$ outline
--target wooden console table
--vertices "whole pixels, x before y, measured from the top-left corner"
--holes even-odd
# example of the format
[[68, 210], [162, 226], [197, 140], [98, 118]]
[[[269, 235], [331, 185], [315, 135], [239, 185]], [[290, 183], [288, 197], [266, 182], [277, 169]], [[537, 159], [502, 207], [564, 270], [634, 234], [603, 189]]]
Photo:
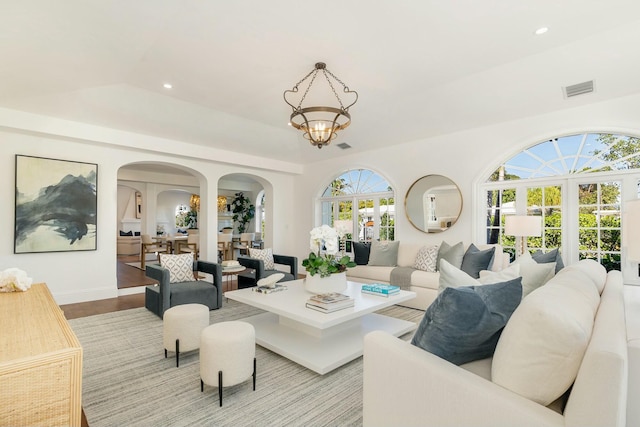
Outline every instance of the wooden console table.
[[45, 284], [35, 284], [26, 292], [0, 293], [0, 386], [0, 426], [38, 425], [57, 426], [81, 426], [82, 374], [82, 349], [78, 340]]

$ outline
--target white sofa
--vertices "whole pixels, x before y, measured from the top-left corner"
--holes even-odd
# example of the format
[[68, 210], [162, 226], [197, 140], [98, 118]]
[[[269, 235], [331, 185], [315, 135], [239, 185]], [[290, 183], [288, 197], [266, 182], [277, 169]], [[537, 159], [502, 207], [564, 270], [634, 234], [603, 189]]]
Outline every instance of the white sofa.
[[136, 255], [140, 254], [141, 246], [141, 236], [123, 236], [119, 235], [117, 238], [117, 255]]
[[[413, 308], [424, 310], [434, 301], [437, 296], [439, 284], [439, 272], [428, 272], [420, 270], [415, 270], [411, 275], [411, 284], [408, 289], [416, 293], [416, 298], [406, 302], [402, 303], [402, 305]], [[366, 283], [378, 283], [389, 284], [392, 270], [396, 267], [360, 265], [347, 269], [347, 279], [355, 282]], [[398, 252], [397, 267], [413, 267], [419, 250], [426, 244], [404, 243], [400, 242]], [[476, 245], [479, 249], [484, 250], [494, 246], [496, 247], [492, 269], [494, 271], [499, 271], [509, 265], [509, 255], [503, 251], [502, 245]]]
[[[561, 270], [552, 280], [523, 299], [507, 324], [499, 340], [494, 357], [457, 366], [407, 342], [380, 331], [365, 335], [364, 356], [363, 420], [365, 426], [537, 426], [626, 426], [628, 365], [633, 364], [628, 358], [622, 276], [619, 271], [593, 273], [595, 261], [585, 260]], [[574, 328], [577, 323], [568, 312], [590, 310], [587, 318], [593, 327], [577, 327], [578, 335], [583, 335], [584, 348], [580, 350], [570, 344], [569, 349], [577, 354], [575, 381], [567, 393], [564, 409], [560, 399], [546, 406], [513, 391], [513, 387], [496, 384], [496, 364], [509, 355], [498, 352], [519, 345], [545, 349], [541, 354], [530, 348], [531, 357], [548, 356], [540, 359], [543, 364], [553, 360], [552, 365], [559, 373], [568, 372], [562, 366], [566, 353], [546, 354], [547, 347], [555, 348], [555, 331], [544, 327], [553, 319], [556, 329], [562, 329], [556, 319], [564, 319]], [[553, 376], [534, 375], [538, 369], [535, 359], [532, 363], [526, 354], [522, 357], [511, 357], [510, 363], [523, 365], [520, 372], [511, 372], [510, 381], [530, 374], [530, 380], [524, 387], [540, 388], [555, 380]], [[518, 312], [529, 313], [531, 302], [542, 308], [527, 326]], [[595, 285], [603, 293], [593, 292], [586, 284]], [[546, 303], [555, 309], [544, 309]], [[564, 300], [559, 295], [571, 296]]]

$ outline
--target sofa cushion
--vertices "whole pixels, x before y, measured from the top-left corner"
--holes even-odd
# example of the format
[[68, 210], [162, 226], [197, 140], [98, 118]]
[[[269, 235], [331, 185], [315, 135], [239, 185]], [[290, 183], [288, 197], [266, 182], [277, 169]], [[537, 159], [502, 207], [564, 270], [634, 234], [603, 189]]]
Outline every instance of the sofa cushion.
[[517, 278], [510, 281], [496, 284], [480, 286], [467, 286], [456, 288], [450, 287], [445, 289], [428, 308], [411, 342], [417, 346], [457, 365], [490, 357], [493, 353], [502, 329], [521, 300], [521, 279]]
[[584, 259], [577, 263], [571, 264], [563, 269], [568, 271], [575, 270], [579, 270], [585, 273], [586, 275], [595, 286], [599, 294], [603, 292], [607, 276], [607, 272], [603, 265], [592, 259]]
[[452, 246], [447, 243], [448, 242], [443, 241], [439, 249], [437, 261], [437, 268], [439, 271], [440, 265], [440, 261], [445, 258], [450, 264], [457, 268], [461, 267], [464, 254], [464, 249], [463, 244], [464, 243], [460, 242]]
[[160, 254], [160, 265], [170, 271], [170, 283], [189, 282], [196, 280], [193, 274], [193, 267], [194, 259], [193, 254], [189, 253], [187, 254], [174, 255], [168, 254]]
[[354, 262], [358, 265], [367, 265], [369, 260], [371, 246], [370, 242], [356, 242], [352, 242], [354, 251]]
[[420, 248], [417, 255], [414, 263], [413, 268], [424, 271], [431, 272], [436, 272], [436, 265], [439, 247], [439, 245], [434, 245], [430, 246], [424, 246]]
[[565, 393], [574, 381], [591, 336], [594, 321], [595, 311], [581, 290], [571, 286], [564, 286], [568, 279], [567, 274], [575, 281], [582, 281], [584, 275], [563, 271], [546, 285], [535, 290], [523, 300], [504, 329], [495, 351], [492, 366], [492, 378], [493, 382], [540, 404], [546, 406]]
[[546, 263], [550, 263], [555, 262], [555, 273], [557, 274], [564, 266], [561, 255], [558, 248], [556, 248], [551, 251], [544, 253], [540, 250], [538, 250], [532, 254], [533, 260], [541, 264]]
[[371, 246], [371, 250], [368, 265], [373, 266], [397, 266], [399, 241], [377, 241], [373, 240]]
[[249, 256], [252, 258], [258, 259], [263, 261], [265, 270], [275, 270], [275, 265], [273, 255], [272, 248], [260, 249], [249, 248]]
[[488, 270], [493, 259], [495, 251], [495, 247], [481, 251], [473, 244], [471, 244], [465, 253], [462, 261], [460, 269], [475, 278], [478, 278], [481, 270]]
[[390, 283], [390, 278], [391, 272], [395, 267], [374, 266], [364, 265], [356, 265], [356, 267], [351, 268], [347, 269], [347, 274], [349, 277], [366, 279], [371, 280], [382, 283]]

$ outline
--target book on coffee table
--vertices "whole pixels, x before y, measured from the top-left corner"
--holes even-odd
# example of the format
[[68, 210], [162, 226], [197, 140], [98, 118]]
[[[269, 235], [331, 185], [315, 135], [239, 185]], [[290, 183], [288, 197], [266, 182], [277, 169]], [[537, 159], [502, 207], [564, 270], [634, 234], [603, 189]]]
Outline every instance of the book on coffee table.
[[310, 297], [306, 303], [306, 307], [312, 309], [323, 312], [331, 312], [354, 306], [354, 300], [347, 295], [336, 293], [326, 293], [324, 294], [320, 294]]
[[382, 284], [363, 284], [361, 290], [362, 293], [384, 296], [388, 297], [388, 296], [397, 294], [401, 291], [399, 286]]
[[251, 289], [255, 292], [266, 294], [282, 291], [287, 289], [287, 285], [282, 285], [276, 284], [275, 287], [261, 286], [256, 286]]
[[328, 313], [348, 308], [354, 307], [354, 300], [352, 299], [342, 301], [338, 302], [329, 304], [316, 303], [312, 301], [306, 302], [306, 307], [321, 312]]

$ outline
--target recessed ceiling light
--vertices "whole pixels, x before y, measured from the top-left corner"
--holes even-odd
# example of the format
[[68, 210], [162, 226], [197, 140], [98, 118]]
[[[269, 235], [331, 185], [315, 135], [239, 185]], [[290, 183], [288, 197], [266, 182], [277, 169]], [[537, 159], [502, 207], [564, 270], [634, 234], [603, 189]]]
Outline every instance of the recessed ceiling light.
[[537, 35], [541, 35], [545, 33], [549, 30], [548, 27], [542, 27], [535, 30], [534, 34]]
[[168, 83], [164, 83], [163, 86], [166, 89], [172, 89], [172, 84]]

